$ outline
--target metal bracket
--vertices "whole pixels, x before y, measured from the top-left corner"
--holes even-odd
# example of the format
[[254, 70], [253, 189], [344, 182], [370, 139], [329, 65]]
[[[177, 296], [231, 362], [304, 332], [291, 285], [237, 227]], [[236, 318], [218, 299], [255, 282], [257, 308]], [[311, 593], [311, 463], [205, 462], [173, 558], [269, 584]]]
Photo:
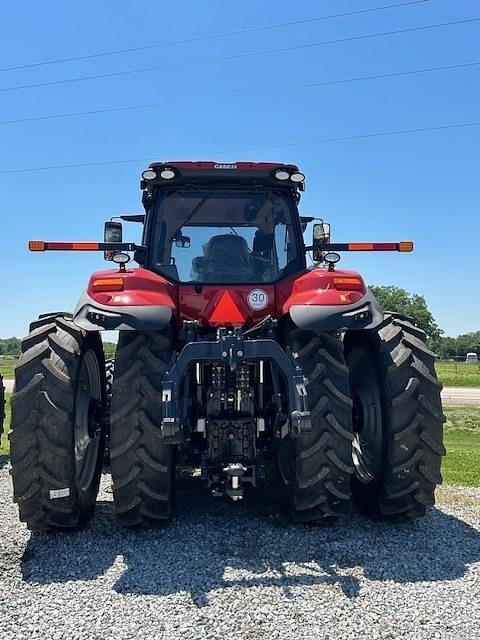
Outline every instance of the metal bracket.
[[302, 370], [289, 353], [285, 352], [277, 342], [271, 339], [244, 339], [240, 329], [230, 330], [222, 328], [218, 330], [216, 341], [203, 341], [187, 343], [180, 352], [177, 357], [173, 358], [162, 382], [162, 433], [167, 443], [176, 444], [183, 441], [183, 427], [179, 404], [180, 386], [189, 366], [196, 362], [218, 362], [223, 361], [233, 370], [241, 363], [247, 364], [262, 360], [273, 362], [282, 373], [288, 390], [288, 404], [290, 409], [289, 422], [291, 436], [297, 436], [310, 431], [312, 427], [305, 382]]

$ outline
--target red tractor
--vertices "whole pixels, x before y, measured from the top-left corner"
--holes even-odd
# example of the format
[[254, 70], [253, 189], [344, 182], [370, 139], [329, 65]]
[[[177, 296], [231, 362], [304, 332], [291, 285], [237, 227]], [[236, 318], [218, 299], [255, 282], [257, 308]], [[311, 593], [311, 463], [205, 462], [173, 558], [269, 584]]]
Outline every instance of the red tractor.
[[[30, 250], [100, 250], [119, 267], [93, 274], [73, 313], [49, 313], [33, 322], [23, 342], [12, 403], [11, 460], [15, 500], [29, 529], [79, 528], [93, 514], [103, 460], [105, 440], [108, 436], [116, 513], [124, 526], [154, 526], [172, 516], [176, 454], [197, 468], [212, 494], [242, 500], [246, 486], [259, 486], [274, 461], [286, 508], [294, 521], [315, 522], [334, 519], [348, 511], [353, 499], [365, 512], [385, 516], [420, 517], [434, 501], [434, 491], [441, 478], [443, 416], [433, 354], [425, 344], [425, 334], [411, 319], [383, 311], [358, 273], [337, 269], [340, 250], [412, 251], [412, 242], [330, 244], [328, 225], [299, 215], [297, 208], [306, 180], [295, 165], [267, 163], [168, 162], [151, 164], [141, 177], [145, 214], [119, 217], [144, 225], [141, 245], [123, 242], [121, 221], [106, 222], [104, 243], [31, 241]], [[101, 331], [119, 330], [110, 405]], [[303, 235], [309, 223], [313, 223], [313, 245], [304, 246]], [[129, 268], [129, 250], [140, 267]], [[306, 253], [312, 251], [314, 264], [307, 266]]]

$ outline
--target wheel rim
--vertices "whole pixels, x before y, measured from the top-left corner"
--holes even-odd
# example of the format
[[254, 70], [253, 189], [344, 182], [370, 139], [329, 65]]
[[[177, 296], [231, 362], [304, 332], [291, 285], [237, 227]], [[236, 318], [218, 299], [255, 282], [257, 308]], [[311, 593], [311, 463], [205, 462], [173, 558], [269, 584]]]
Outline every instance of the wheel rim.
[[368, 353], [359, 349], [354, 349], [349, 359], [351, 392], [353, 403], [352, 413], [354, 437], [352, 445], [352, 456], [355, 473], [359, 480], [364, 483], [370, 483], [378, 477], [383, 464], [383, 437], [381, 397], [377, 375], [370, 357]]
[[88, 350], [83, 358], [80, 366], [75, 404], [75, 420], [74, 424], [75, 442], [75, 458], [77, 486], [83, 491], [88, 491], [94, 479], [100, 452], [101, 434], [101, 428], [100, 423], [102, 403], [102, 381], [97, 357], [92, 350]]

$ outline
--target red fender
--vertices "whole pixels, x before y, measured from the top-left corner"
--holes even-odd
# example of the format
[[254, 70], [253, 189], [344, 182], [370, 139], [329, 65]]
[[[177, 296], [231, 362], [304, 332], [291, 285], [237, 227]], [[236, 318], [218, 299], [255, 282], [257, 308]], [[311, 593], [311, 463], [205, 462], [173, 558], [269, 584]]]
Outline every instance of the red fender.
[[301, 275], [294, 276], [280, 283], [277, 287], [277, 313], [278, 317], [288, 314], [292, 305], [320, 305], [324, 306], [337, 305], [347, 305], [355, 303], [362, 299], [367, 290], [366, 286], [361, 276], [356, 272], [344, 270], [329, 271], [322, 268], [316, 268], [305, 272]]
[[137, 306], [160, 305], [169, 307], [174, 315], [176, 314], [177, 287], [162, 276], [142, 268], [127, 269], [123, 272], [116, 270], [108, 270], [96, 272], [91, 276], [87, 290], [88, 295], [94, 300], [102, 305], [121, 306]]

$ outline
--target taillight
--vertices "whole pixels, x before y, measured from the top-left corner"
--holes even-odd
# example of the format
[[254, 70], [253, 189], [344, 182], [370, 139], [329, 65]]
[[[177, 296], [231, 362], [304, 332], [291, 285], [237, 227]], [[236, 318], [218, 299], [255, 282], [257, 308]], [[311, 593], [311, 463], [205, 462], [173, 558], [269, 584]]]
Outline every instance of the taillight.
[[98, 292], [115, 291], [119, 291], [123, 289], [124, 283], [123, 278], [116, 277], [118, 278], [107, 278], [97, 279], [93, 281], [92, 286], [93, 291]]
[[364, 291], [365, 287], [362, 279], [358, 277], [349, 277], [339, 276], [333, 278], [333, 283], [336, 289], [341, 290], [355, 290]]

